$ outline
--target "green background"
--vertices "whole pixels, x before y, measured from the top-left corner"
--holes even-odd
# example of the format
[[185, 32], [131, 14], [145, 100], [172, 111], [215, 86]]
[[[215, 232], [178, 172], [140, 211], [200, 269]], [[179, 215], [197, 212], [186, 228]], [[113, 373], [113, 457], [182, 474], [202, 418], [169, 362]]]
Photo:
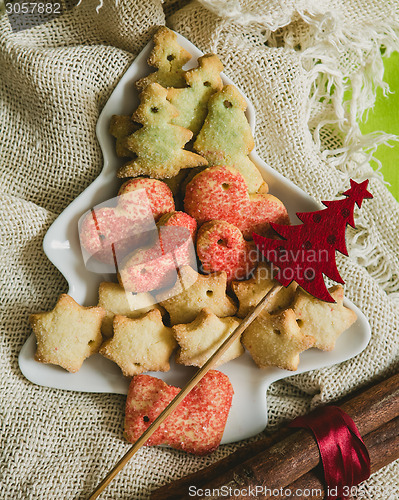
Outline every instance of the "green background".
[[[394, 134], [399, 136], [399, 53], [395, 52], [388, 58], [384, 58], [384, 81], [388, 83], [391, 92], [385, 97], [381, 89], [378, 89], [376, 101], [375, 105], [368, 115], [367, 121], [361, 122], [360, 127], [363, 134], [378, 131]], [[398, 201], [399, 199], [399, 168], [397, 165], [399, 158], [399, 143], [395, 141], [390, 141], [390, 144], [395, 146], [391, 148], [383, 144], [378, 147], [374, 156], [380, 160], [382, 164], [381, 171], [385, 180], [391, 184], [387, 186]]]

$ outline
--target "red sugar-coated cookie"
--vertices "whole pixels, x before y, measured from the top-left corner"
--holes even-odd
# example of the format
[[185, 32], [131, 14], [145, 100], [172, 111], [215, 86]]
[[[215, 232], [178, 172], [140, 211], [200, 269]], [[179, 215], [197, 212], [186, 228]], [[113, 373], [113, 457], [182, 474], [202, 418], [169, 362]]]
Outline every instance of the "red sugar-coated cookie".
[[145, 234], [142, 230], [143, 225], [141, 219], [132, 219], [116, 208], [106, 207], [93, 210], [86, 215], [81, 226], [79, 235], [81, 244], [96, 260], [109, 264], [114, 264], [125, 256], [125, 255], [145, 242]]
[[206, 169], [195, 176], [187, 186], [184, 203], [185, 211], [194, 218], [200, 225], [205, 222], [213, 220], [223, 220], [232, 224], [239, 228], [245, 239], [251, 239], [253, 231], [262, 235], [266, 234], [271, 222], [282, 224], [289, 224], [289, 219], [287, 211], [282, 202], [271, 194], [248, 194], [245, 181], [241, 174], [234, 167], [224, 166], [215, 166]]
[[247, 242], [244, 238], [240, 230], [232, 224], [224, 221], [212, 221], [203, 224], [198, 231], [197, 244], [197, 254], [201, 262], [203, 271], [207, 273], [221, 271], [225, 271], [227, 275], [227, 281], [246, 279], [256, 266], [258, 261], [256, 247], [253, 242]]
[[158, 222], [158, 226], [172, 226], [183, 227], [187, 228], [190, 232], [192, 239], [193, 237], [194, 240], [197, 228], [197, 224], [196, 220], [184, 212], [178, 211], [176, 212], [170, 212], [164, 215], [160, 218]]
[[119, 196], [123, 195], [119, 203], [119, 206], [128, 213], [135, 213], [136, 209], [135, 202], [135, 195], [131, 196], [131, 194], [140, 189], [145, 189], [148, 201], [155, 220], [156, 221], [164, 214], [175, 210], [174, 198], [171, 190], [165, 183], [157, 179], [143, 178], [135, 178], [124, 183], [121, 187], [118, 193]]
[[89, 254], [97, 260], [109, 264], [120, 264], [121, 260], [130, 252], [148, 242], [150, 230], [155, 228], [155, 222], [164, 214], [175, 210], [172, 192], [166, 184], [156, 179], [136, 178], [123, 184], [118, 194], [116, 207], [94, 208], [84, 219], [79, 232], [81, 244]]
[[[210, 370], [184, 399], [171, 415], [167, 418], [147, 441], [146, 446], [166, 444], [174, 448], [198, 455], [206, 455], [215, 450], [219, 445], [224, 431], [234, 392], [231, 383], [226, 375], [216, 370]], [[158, 379], [147, 375], [136, 375], [131, 381], [126, 402], [125, 423], [125, 435], [128, 441], [135, 442], [170, 402], [181, 390]]]
[[160, 226], [157, 241], [149, 247], [137, 250], [128, 257], [122, 265], [118, 273], [118, 280], [125, 290], [137, 293], [150, 291], [173, 285], [177, 278], [177, 269], [185, 265], [195, 266], [195, 252], [190, 232], [186, 227], [164, 226]]

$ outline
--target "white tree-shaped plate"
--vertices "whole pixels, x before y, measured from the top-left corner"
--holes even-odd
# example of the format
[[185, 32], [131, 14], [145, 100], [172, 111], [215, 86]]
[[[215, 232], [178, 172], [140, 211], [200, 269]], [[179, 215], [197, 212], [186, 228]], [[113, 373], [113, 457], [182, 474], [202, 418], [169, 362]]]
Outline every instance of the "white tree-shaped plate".
[[[44, 250], [49, 259], [67, 279], [69, 286], [69, 294], [81, 305], [96, 305], [98, 298], [98, 286], [101, 281], [116, 280], [114, 275], [96, 274], [87, 270], [84, 263], [78, 237], [78, 221], [82, 214], [96, 205], [116, 196], [120, 183], [116, 177], [116, 171], [122, 163], [115, 153], [114, 140], [108, 132], [110, 119], [113, 114], [128, 114], [133, 112], [139, 102], [134, 82], [150, 72], [147, 62], [152, 46], [151, 41], [137, 57], [118, 83], [99, 117], [96, 130], [104, 158], [104, 167], [98, 178], [62, 212], [49, 229], [44, 239]], [[293, 372], [276, 368], [258, 369], [248, 353], [218, 368], [230, 377], [234, 390], [234, 396], [222, 443], [230, 443], [250, 437], [262, 431], [267, 423], [267, 411], [266, 392], [269, 385], [273, 382], [293, 375], [343, 362], [360, 353], [368, 344], [370, 337], [370, 326], [364, 314], [346, 298], [344, 304], [357, 313], [357, 321], [339, 337], [334, 350], [327, 352], [311, 349], [302, 354], [298, 370]], [[36, 384], [59, 389], [89, 392], [127, 394], [129, 380], [123, 377], [117, 365], [97, 354], [86, 360], [79, 372], [72, 374], [57, 366], [41, 364], [33, 360], [37, 341], [32, 333], [22, 348], [19, 357], [20, 368], [25, 377]], [[270, 188], [270, 192], [282, 200], [287, 208], [292, 221], [298, 221], [294, 213], [317, 210], [321, 207], [309, 196], [259, 158], [255, 150], [250, 155], [251, 159], [258, 167]], [[148, 373], [164, 380], [168, 383], [182, 387], [193, 374], [193, 369], [177, 365], [172, 360], [170, 372]], [[185, 69], [193, 68], [202, 52], [178, 33], [178, 42], [194, 56]], [[253, 106], [247, 99], [247, 117], [253, 133], [255, 132], [255, 115]], [[222, 75], [225, 84], [233, 84], [230, 79]]]

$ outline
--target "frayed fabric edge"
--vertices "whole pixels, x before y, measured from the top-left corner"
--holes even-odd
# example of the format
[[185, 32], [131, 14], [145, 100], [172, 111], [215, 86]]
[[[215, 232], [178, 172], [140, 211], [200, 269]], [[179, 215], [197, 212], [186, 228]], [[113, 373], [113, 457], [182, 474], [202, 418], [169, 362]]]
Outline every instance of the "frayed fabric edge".
[[[326, 30], [326, 20], [331, 23], [331, 12], [317, 21], [308, 18], [305, 20], [316, 26], [318, 31], [323, 30], [325, 38], [321, 40], [319, 46], [313, 46], [304, 50], [301, 56], [305, 67], [309, 67], [309, 72], [314, 88], [322, 81], [326, 90], [324, 96], [315, 91], [312, 97], [313, 103], [322, 97], [330, 99], [334, 113], [329, 120], [321, 120], [315, 125], [313, 135], [316, 145], [321, 148], [320, 132], [325, 124], [334, 124], [342, 132], [343, 142], [342, 147], [321, 151], [322, 156], [329, 164], [341, 172], [342, 185], [341, 190], [348, 184], [351, 177], [360, 180], [376, 178], [384, 182], [381, 172], [381, 162], [373, 155], [380, 144], [392, 145], [392, 141], [399, 141], [399, 136], [378, 131], [364, 135], [360, 131], [359, 122], [375, 102], [377, 88], [381, 87], [385, 95], [389, 92], [389, 87], [383, 80], [384, 67], [380, 48], [384, 46], [387, 56], [399, 48], [399, 22], [382, 21], [366, 28], [361, 26], [352, 31], [343, 28], [337, 29], [339, 22], [333, 18], [334, 29]], [[371, 237], [372, 229], [365, 215], [359, 213], [355, 221], [357, 228], [349, 245], [351, 259], [366, 269], [370, 275], [395, 303], [399, 304], [399, 276], [386, 257], [371, 240], [375, 240], [375, 234]], [[338, 56], [349, 47], [356, 52], [358, 59], [358, 66], [351, 75], [346, 75], [337, 65]], [[370, 165], [372, 161], [378, 166], [374, 171]]]

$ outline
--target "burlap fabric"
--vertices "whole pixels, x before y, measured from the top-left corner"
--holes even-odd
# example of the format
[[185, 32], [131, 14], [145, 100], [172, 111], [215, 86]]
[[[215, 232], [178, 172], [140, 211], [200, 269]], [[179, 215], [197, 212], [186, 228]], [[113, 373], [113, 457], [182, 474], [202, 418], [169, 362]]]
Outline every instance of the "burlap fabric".
[[[28, 314], [53, 307], [59, 293], [67, 291], [66, 282], [42, 252], [42, 239], [51, 222], [100, 172], [103, 160], [95, 135], [96, 118], [121, 76], [154, 32], [154, 26], [167, 23], [203, 50], [217, 52], [225, 66], [225, 73], [236, 82], [253, 102], [257, 115], [256, 144], [261, 157], [318, 200], [330, 199], [347, 187], [350, 176], [358, 180], [369, 178], [374, 199], [366, 202], [357, 217], [358, 231], [349, 231], [350, 258], [340, 259], [340, 271], [346, 282], [346, 294], [367, 314], [373, 330], [370, 345], [360, 356], [339, 366], [302, 375], [272, 385], [268, 395], [270, 429], [322, 402], [332, 401], [357, 388], [390, 374], [398, 368], [399, 290], [399, 207], [370, 165], [375, 146], [389, 138], [380, 133], [362, 137], [356, 122], [373, 102], [376, 85], [383, 85], [380, 47], [388, 54], [398, 46], [399, 7], [397, 2], [369, 0], [306, 0], [281, 3], [273, 0], [210, 0], [199, 3], [126, 0], [112, 1], [82, 0], [80, 5], [47, 24], [19, 33], [12, 33], [6, 15], [0, 17], [0, 58], [1, 106], [0, 170], [2, 191], [1, 220], [1, 399], [2, 430], [0, 492], [1, 499], [43, 499], [84, 498], [129, 447], [122, 439], [124, 396], [74, 393], [34, 386], [21, 375], [17, 361], [18, 352], [30, 333]], [[156, 487], [217, 460], [233, 451], [238, 445], [223, 446], [210, 457], [198, 458], [164, 448], [143, 448], [105, 492], [103, 499], [144, 499]], [[360, 486], [356, 498], [398, 499], [399, 464], [389, 465]]]

